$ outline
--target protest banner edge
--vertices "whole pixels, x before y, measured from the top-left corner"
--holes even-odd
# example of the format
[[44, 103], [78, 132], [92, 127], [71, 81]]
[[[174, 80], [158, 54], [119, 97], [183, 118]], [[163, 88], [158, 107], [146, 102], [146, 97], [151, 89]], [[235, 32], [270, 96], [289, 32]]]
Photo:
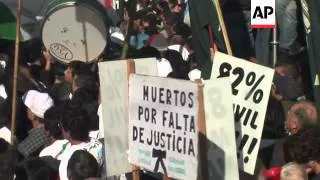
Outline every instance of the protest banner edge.
[[198, 179], [200, 179], [204, 180], [208, 179], [207, 158], [207, 146], [206, 127], [205, 117], [204, 100], [204, 93], [203, 95], [204, 83], [199, 79], [195, 81], [197, 83], [198, 99], [198, 118], [197, 122], [198, 126], [198, 136], [199, 140], [198, 144], [199, 154], [198, 161], [200, 162], [198, 166]]
[[[135, 72], [135, 63], [133, 59], [127, 59], [127, 77], [128, 81], [129, 82], [130, 74], [134, 74]], [[140, 168], [137, 166], [132, 164], [132, 168], [131, 166], [132, 172], [132, 179], [135, 180], [140, 180]], [[129, 92], [128, 92], [128, 102], [127, 106], [129, 107]], [[128, 120], [127, 120], [129, 123], [129, 117], [128, 115]], [[129, 91], [131, 90], [128, 87], [128, 90]], [[128, 82], [128, 86], [129, 86], [129, 84]]]

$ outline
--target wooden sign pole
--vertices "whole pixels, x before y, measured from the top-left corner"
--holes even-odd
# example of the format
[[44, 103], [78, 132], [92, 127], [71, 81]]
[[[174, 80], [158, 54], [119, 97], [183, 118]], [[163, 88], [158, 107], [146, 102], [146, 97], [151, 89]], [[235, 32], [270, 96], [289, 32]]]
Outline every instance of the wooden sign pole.
[[164, 174], [162, 179], [165, 180], [170, 180], [171, 178], [165, 175]]
[[204, 84], [201, 80], [197, 80], [198, 88], [198, 122], [197, 120], [198, 126], [198, 138], [199, 142], [198, 147], [199, 151], [198, 152], [199, 155], [198, 160], [198, 179], [205, 180], [209, 179], [208, 178], [207, 159], [207, 147], [206, 128], [205, 116], [204, 103], [204, 97], [203, 92]]
[[15, 49], [14, 62], [13, 81], [12, 101], [11, 111], [11, 144], [14, 144], [15, 140], [16, 122], [16, 115], [17, 87], [18, 70], [19, 58], [19, 53], [20, 39], [20, 35], [21, 17], [21, 0], [17, 0], [17, 11], [16, 30]]
[[[127, 74], [128, 72], [127, 76], [128, 82], [129, 80], [130, 74], [134, 74], [135, 72], [135, 65], [134, 60], [130, 59], [128, 60], [127, 61]], [[135, 180], [140, 180], [140, 168], [138, 166], [132, 165], [132, 179]], [[130, 94], [129, 92], [128, 94]], [[128, 85], [129, 87], [129, 84]], [[128, 97], [129, 99], [129, 96]], [[129, 119], [128, 120], [129, 122]]]
[[215, 5], [218, 16], [219, 22], [220, 22], [220, 26], [222, 30], [224, 40], [226, 45], [227, 51], [228, 54], [232, 56], [233, 55], [231, 46], [230, 41], [229, 39], [227, 30], [225, 24], [223, 17], [222, 11], [221, 8], [220, 1], [218, 0], [214, 0]]

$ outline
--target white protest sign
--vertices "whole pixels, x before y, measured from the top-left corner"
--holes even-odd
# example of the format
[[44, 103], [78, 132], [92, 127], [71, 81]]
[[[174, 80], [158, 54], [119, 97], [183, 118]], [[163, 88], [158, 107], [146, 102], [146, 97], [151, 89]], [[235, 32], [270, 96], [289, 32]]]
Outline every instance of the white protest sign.
[[229, 78], [221, 78], [217, 79], [213, 79], [205, 81], [204, 92], [204, 105], [205, 109], [206, 129], [206, 134], [208, 139], [207, 144], [207, 151], [208, 165], [209, 179], [222, 180], [238, 180], [239, 176], [237, 159], [237, 155], [235, 135], [234, 121], [232, 105], [232, 96], [230, 83]]
[[198, 167], [198, 140], [197, 125], [198, 99], [197, 84], [192, 82], [158, 77], [135, 75], [130, 75], [129, 84], [129, 151], [129, 159], [131, 163], [153, 172], [161, 172], [170, 177], [181, 179], [196, 179]]
[[254, 173], [257, 156], [260, 143], [269, 96], [273, 78], [274, 70], [269, 68], [227, 55], [222, 53], [216, 52], [214, 58], [211, 79], [230, 76], [232, 93], [233, 95], [233, 108], [237, 142], [238, 158], [238, 163], [241, 169], [250, 174]]
[[[104, 120], [103, 124], [104, 128], [106, 154], [112, 155], [106, 158], [107, 164], [113, 164], [106, 167], [107, 169], [108, 176], [119, 175], [131, 171], [130, 165], [128, 161], [128, 156], [126, 151], [128, 150], [128, 81], [127, 60], [120, 60], [119, 61], [99, 62], [99, 68], [100, 84], [102, 104], [102, 116]], [[152, 75], [158, 75], [156, 58], [135, 59], [135, 72], [139, 74]]]
[[102, 107], [102, 114], [104, 121], [104, 128], [105, 146], [106, 158], [107, 170], [108, 176], [119, 175], [131, 171], [131, 169], [126, 151], [128, 148], [128, 135], [127, 131], [128, 127], [128, 80], [127, 76], [128, 72], [127, 67], [127, 60], [122, 60], [120, 61], [112, 61], [99, 63], [100, 90], [101, 95]]
[[153, 76], [157, 76], [158, 74], [157, 62], [156, 58], [142, 58], [140, 59], [134, 59], [135, 65], [135, 73], [138, 74], [148, 75]]

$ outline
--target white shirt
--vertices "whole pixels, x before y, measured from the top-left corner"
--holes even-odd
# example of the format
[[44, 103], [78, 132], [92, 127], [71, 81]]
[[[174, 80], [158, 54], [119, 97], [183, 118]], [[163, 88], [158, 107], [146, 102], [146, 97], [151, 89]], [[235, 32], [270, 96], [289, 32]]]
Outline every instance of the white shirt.
[[100, 138], [104, 138], [104, 122], [102, 112], [102, 105], [100, 104], [98, 108], [98, 110], [97, 114], [99, 117], [99, 128]]
[[67, 173], [67, 168], [69, 160], [74, 152], [78, 150], [85, 150], [87, 151], [95, 157], [97, 161], [100, 166], [101, 171], [105, 171], [105, 158], [104, 149], [103, 145], [99, 141], [95, 139], [91, 139], [90, 142], [84, 142], [77, 145], [72, 145], [67, 149], [64, 152], [61, 156], [61, 161], [59, 167], [59, 172], [60, 180], [68, 180]]
[[94, 131], [90, 131], [89, 133], [89, 137], [92, 138], [96, 139], [100, 139], [104, 138], [104, 127], [102, 113], [102, 105], [100, 104], [98, 108], [97, 114], [99, 118], [99, 130]]
[[195, 69], [191, 70], [188, 74], [188, 76], [191, 81], [195, 81], [197, 79], [201, 79], [201, 71], [197, 69]]
[[57, 140], [53, 142], [50, 146], [48, 146], [41, 151], [39, 155], [39, 157], [50, 156], [51, 156], [56, 159], [61, 160], [61, 155], [65, 149], [67, 149], [70, 145], [69, 141], [64, 139], [65, 140]]
[[172, 67], [170, 63], [167, 59], [163, 58], [160, 59], [162, 60], [157, 61], [158, 75], [160, 77], [167, 77], [168, 74], [172, 72]]
[[8, 96], [7, 95], [5, 88], [5, 86], [1, 84], [0, 87], [0, 95], [3, 99], [7, 99]]
[[89, 137], [95, 139], [99, 140], [100, 138], [101, 140], [101, 135], [99, 130], [94, 130], [96, 131], [90, 131], [89, 133]]
[[188, 50], [184, 47], [178, 44], [176, 45], [174, 45], [168, 46], [168, 49], [177, 51], [178, 52], [182, 55], [184, 61], [187, 61], [189, 54], [190, 54]]

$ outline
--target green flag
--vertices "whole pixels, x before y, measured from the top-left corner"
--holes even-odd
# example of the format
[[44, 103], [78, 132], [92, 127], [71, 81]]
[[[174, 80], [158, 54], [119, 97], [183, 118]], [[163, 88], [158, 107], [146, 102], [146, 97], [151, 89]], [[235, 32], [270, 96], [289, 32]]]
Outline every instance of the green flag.
[[319, 37], [320, 31], [320, 1], [318, 0], [301, 0], [302, 9], [307, 39], [308, 52], [309, 58], [310, 70], [311, 74], [311, 78], [313, 85], [313, 92], [316, 103], [318, 108], [320, 108], [320, 83], [319, 79], [320, 71], [320, 35]]
[[[21, 24], [20, 29], [20, 41], [27, 41], [36, 38], [40, 38], [40, 21], [37, 20], [36, 17], [37, 16], [44, 12], [45, 7], [48, 0], [43, 0], [40, 4], [39, 0], [27, 0], [22, 2], [21, 16], [20, 21]], [[17, 14], [16, 10], [17, 6], [16, 2], [14, 0], [13, 2], [0, 0], [0, 39], [15, 40], [16, 36], [16, 24]]]
[[195, 52], [196, 57], [198, 66], [202, 73], [202, 78], [209, 79], [211, 74], [212, 64], [210, 50], [210, 40], [208, 32], [208, 27], [212, 25], [215, 41], [220, 51], [224, 52], [226, 51], [225, 44], [223, 38], [222, 32], [220, 30], [218, 16], [214, 5], [211, 0], [189, 0], [188, 2], [190, 19], [192, 32], [192, 45]]

